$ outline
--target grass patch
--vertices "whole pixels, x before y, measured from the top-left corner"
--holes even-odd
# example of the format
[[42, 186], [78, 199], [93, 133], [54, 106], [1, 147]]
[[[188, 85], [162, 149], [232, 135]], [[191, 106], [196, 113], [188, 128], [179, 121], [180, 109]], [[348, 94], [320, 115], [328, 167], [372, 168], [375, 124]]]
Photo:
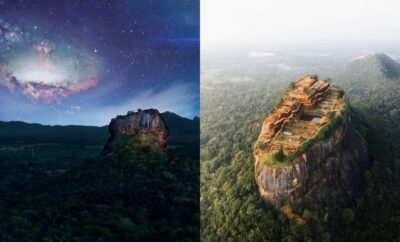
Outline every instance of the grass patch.
[[264, 149], [268, 146], [267, 145], [266, 143], [261, 141], [257, 141], [256, 146], [255, 144], [255, 148], [260, 149]]
[[345, 93], [344, 90], [340, 89], [338, 91], [338, 97], [337, 95], [338, 99], [342, 99], [343, 98]]
[[267, 154], [260, 157], [260, 163], [266, 166], [274, 168], [281, 168], [289, 166], [291, 163], [292, 162], [287, 159], [280, 160], [276, 159], [275, 154]]

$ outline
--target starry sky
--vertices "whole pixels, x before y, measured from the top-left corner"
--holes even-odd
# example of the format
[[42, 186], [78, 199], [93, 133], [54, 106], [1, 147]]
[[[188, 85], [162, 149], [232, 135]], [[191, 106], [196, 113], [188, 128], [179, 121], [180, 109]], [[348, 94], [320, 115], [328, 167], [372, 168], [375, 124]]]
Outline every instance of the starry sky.
[[74, 124], [99, 126], [108, 124], [111, 118], [139, 108], [156, 108], [162, 111], [171, 111], [190, 119], [199, 114], [199, 2], [194, 0], [85, 0], [81, 1], [67, 0], [60, 1], [46, 0], [19, 0], [12, 1], [0, 0], [0, 120], [6, 121], [15, 120], [47, 124]]

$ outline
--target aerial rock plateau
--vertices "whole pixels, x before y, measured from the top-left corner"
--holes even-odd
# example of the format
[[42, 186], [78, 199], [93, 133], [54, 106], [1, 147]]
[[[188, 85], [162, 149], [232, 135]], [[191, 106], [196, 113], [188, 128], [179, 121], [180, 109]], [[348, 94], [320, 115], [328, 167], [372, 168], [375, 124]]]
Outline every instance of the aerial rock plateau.
[[337, 205], [353, 201], [361, 192], [363, 185], [363, 170], [369, 164], [367, 144], [358, 132], [352, 127], [349, 108], [346, 103], [343, 91], [326, 81], [320, 80], [315, 76], [307, 76], [297, 82], [291, 84], [272, 114], [266, 118], [254, 150], [255, 164], [255, 177], [261, 197], [268, 203], [279, 209], [286, 205], [294, 203], [300, 205], [309, 206], [316, 204], [323, 206]]

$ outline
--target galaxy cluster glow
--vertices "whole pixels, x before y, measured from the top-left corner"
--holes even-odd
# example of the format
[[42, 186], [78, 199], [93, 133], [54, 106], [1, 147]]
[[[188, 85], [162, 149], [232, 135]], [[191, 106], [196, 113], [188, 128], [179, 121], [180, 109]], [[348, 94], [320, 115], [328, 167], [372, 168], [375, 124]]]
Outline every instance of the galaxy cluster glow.
[[28, 33], [22, 31], [19, 27], [0, 19], [0, 39], [2, 55], [7, 57], [0, 61], [0, 84], [6, 87], [10, 91], [14, 93], [19, 92], [26, 96], [32, 101], [41, 101], [46, 103], [59, 102], [64, 98], [79, 92], [87, 90], [96, 86], [98, 82], [96, 61], [89, 53], [81, 54], [84, 50], [78, 50], [65, 43], [58, 43], [57, 48], [48, 40], [38, 40], [26, 38]]
[[46, 0], [0, 1], [0, 121], [17, 120], [47, 124], [70, 124], [105, 125], [116, 115], [140, 108], [156, 108], [161, 111], [170, 111], [189, 118], [199, 115], [199, 5], [198, 1], [178, 1], [173, 4], [165, 1], [120, 0], [116, 1], [104, 0], [66, 0], [62, 1]]

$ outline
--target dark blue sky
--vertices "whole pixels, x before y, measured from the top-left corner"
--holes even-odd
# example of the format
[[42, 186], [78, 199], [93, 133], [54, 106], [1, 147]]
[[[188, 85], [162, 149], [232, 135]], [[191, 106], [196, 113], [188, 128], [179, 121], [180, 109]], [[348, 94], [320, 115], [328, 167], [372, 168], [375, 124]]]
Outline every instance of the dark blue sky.
[[75, 1], [70, 0], [58, 1], [0, 1], [0, 120], [18, 120], [48, 124], [69, 124], [106, 125], [115, 115], [139, 108], [157, 108], [161, 111], [171, 111], [183, 116], [191, 118], [199, 114], [199, 2], [191, 0], [135, 1], [99, 0]]

